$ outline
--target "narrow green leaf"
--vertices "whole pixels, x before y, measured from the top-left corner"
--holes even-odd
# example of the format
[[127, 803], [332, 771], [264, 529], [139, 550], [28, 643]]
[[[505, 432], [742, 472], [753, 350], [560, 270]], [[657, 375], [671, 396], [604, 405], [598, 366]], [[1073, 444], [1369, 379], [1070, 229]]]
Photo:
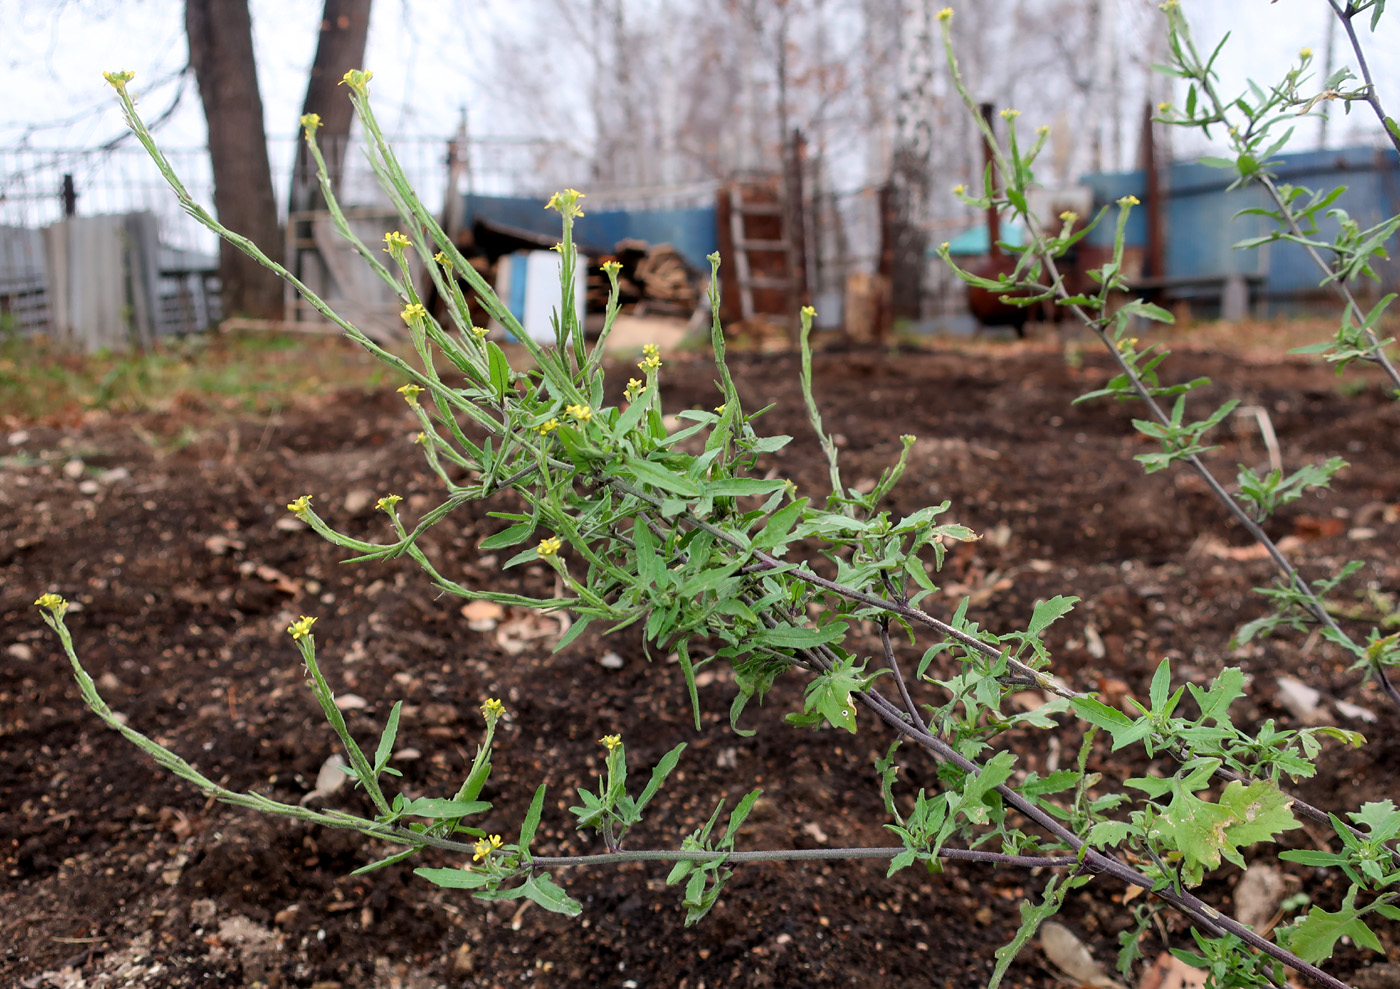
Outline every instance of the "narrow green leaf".
[[521, 827], [518, 845], [523, 852], [527, 853], [532, 842], [541, 817], [543, 805], [547, 784], [540, 784], [536, 791]]
[[634, 475], [638, 481], [649, 485], [687, 497], [699, 497], [702, 493], [700, 486], [690, 478], [667, 469], [656, 463], [635, 458], [627, 458], [624, 463], [625, 469]]

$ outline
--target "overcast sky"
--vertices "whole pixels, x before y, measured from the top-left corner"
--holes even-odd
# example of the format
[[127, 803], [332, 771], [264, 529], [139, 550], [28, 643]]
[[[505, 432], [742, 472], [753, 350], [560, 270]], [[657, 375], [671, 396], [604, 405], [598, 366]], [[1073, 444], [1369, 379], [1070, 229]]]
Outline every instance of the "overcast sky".
[[[148, 120], [167, 108], [176, 90], [170, 79], [187, 61], [181, 0], [0, 0], [0, 32], [7, 40], [0, 52], [0, 90], [9, 95], [0, 114], [0, 150], [17, 147], [87, 147], [99, 145], [124, 131], [114, 100], [100, 73], [103, 69], [132, 69]], [[389, 133], [446, 136], [456, 128], [459, 106], [469, 107], [474, 133], [509, 133], [512, 119], [500, 110], [508, 104], [509, 81], [493, 78], [482, 50], [491, 31], [505, 31], [529, 9], [525, 0], [379, 0], [375, 3], [366, 65], [375, 71], [373, 88], [381, 121]], [[1323, 0], [1183, 0], [1200, 44], [1206, 47], [1226, 31], [1233, 31], [1222, 79], [1226, 92], [1240, 89], [1246, 77], [1276, 79], [1302, 46], [1314, 48], [1321, 66], [1328, 12]], [[321, 0], [251, 0], [260, 86], [272, 135], [284, 120], [292, 137], [315, 44]], [[1376, 37], [1365, 35], [1373, 73], [1390, 104], [1400, 106], [1400, 17], [1390, 16]], [[204, 143], [204, 118], [191, 80], [178, 111], [160, 132], [171, 147], [194, 147]], [[1344, 140], [1356, 125], [1375, 130], [1374, 117], [1354, 111], [1350, 119], [1334, 125], [1333, 140]], [[1339, 33], [1337, 58], [1350, 56]]]

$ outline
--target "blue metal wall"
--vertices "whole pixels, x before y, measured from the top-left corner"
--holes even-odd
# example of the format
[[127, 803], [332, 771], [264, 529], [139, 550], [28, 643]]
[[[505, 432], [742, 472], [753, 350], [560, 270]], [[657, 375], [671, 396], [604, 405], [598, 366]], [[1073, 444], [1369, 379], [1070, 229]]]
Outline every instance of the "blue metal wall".
[[[1264, 295], [1273, 302], [1317, 293], [1323, 274], [1300, 245], [1276, 242], [1253, 250], [1234, 250], [1234, 243], [1266, 233], [1274, 222], [1265, 216], [1238, 216], [1241, 210], [1270, 205], [1265, 192], [1255, 184], [1227, 191], [1235, 172], [1194, 163], [1175, 163], [1169, 168], [1165, 220], [1167, 277], [1186, 277], [1256, 273], [1265, 275]], [[1365, 229], [1400, 211], [1400, 163], [1393, 152], [1367, 148], [1348, 148], [1279, 155], [1270, 169], [1280, 183], [1327, 191], [1339, 185], [1348, 189], [1332, 208], [1342, 208]], [[1086, 240], [1104, 248], [1112, 245], [1117, 198], [1131, 194], [1145, 200], [1146, 177], [1142, 171], [1089, 174], [1081, 180], [1094, 191], [1095, 207], [1111, 205], [1110, 215]], [[1135, 208], [1126, 228], [1128, 246], [1143, 247], [1146, 241], [1146, 208]], [[1400, 283], [1400, 269], [1382, 262], [1376, 270], [1388, 288]], [[1337, 228], [1336, 221], [1319, 222], [1319, 239], [1330, 240]]]
[[[719, 249], [715, 208], [711, 206], [669, 209], [591, 209], [584, 201], [585, 215], [575, 223], [574, 236], [577, 242], [609, 250], [621, 239], [636, 238], [654, 244], [671, 243], [694, 268], [707, 274], [709, 266], [705, 256]], [[542, 200], [521, 197], [489, 197], [465, 195], [465, 217], [468, 227], [478, 219], [558, 239], [560, 228], [558, 213], [545, 210]]]

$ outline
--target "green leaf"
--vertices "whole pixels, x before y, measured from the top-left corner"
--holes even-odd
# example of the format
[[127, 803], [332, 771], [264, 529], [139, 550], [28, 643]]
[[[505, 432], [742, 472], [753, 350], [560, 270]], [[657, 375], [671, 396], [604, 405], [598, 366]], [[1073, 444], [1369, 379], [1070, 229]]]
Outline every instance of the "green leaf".
[[498, 399], [504, 399], [510, 388], [510, 367], [509, 362], [501, 348], [493, 341], [487, 341], [486, 346], [488, 357], [488, 369], [491, 386]]
[[1027, 628], [1027, 634], [1032, 636], [1037, 635], [1058, 619], [1069, 613], [1079, 601], [1078, 597], [1058, 595], [1050, 599], [1036, 602], [1031, 620]]
[[527, 898], [550, 911], [568, 916], [577, 916], [582, 910], [581, 904], [572, 898], [560, 887], [552, 879], [546, 872], [528, 877], [522, 887]]
[[704, 487], [705, 494], [712, 497], [729, 496], [743, 496], [768, 494], [782, 489], [788, 483], [781, 478], [773, 479], [751, 478], [730, 478], [707, 483]]
[[527, 853], [532, 842], [540, 820], [547, 784], [541, 784], [535, 792], [531, 803], [521, 827], [518, 844], [523, 853]]
[[420, 797], [405, 803], [403, 810], [404, 816], [417, 816], [435, 819], [445, 819], [458, 818], [485, 812], [491, 808], [491, 803], [484, 801], [458, 801], [449, 799]]
[[378, 744], [373, 765], [376, 772], [381, 771], [388, 761], [390, 757], [397, 732], [403, 701], [398, 701], [393, 706]]
[[1021, 924], [1010, 942], [995, 951], [996, 965], [988, 983], [988, 989], [997, 989], [1011, 964], [1024, 946], [1034, 935], [1041, 924], [1059, 911], [1064, 890], [1057, 891], [1057, 887], [1063, 877], [1053, 875], [1046, 886], [1040, 903], [1034, 905], [1024, 899], [1020, 904]]
[[1357, 826], [1366, 829], [1372, 841], [1387, 841], [1400, 833], [1400, 813], [1393, 800], [1388, 799], [1381, 802], [1370, 802], [1363, 804], [1360, 810], [1349, 814]]
[[691, 479], [652, 462], [628, 457], [624, 463], [625, 469], [634, 475], [638, 481], [660, 489], [687, 497], [699, 497], [702, 493], [700, 486]]
[[398, 862], [416, 853], [420, 849], [416, 847], [410, 847], [379, 860], [353, 870], [350, 875], [362, 875]]
[[802, 512], [809, 503], [808, 499], [798, 499], [771, 515], [761, 531], [753, 539], [754, 549], [770, 550], [788, 541], [789, 534], [799, 520]]
[[636, 809], [639, 814], [664, 783], [666, 779], [676, 766], [682, 753], [686, 747], [686, 743], [680, 743], [664, 755], [654, 768], [649, 782], [637, 800]]
[[414, 870], [415, 874], [439, 886], [460, 889], [480, 889], [490, 882], [489, 876], [469, 870], [456, 868], [420, 868]]
[[774, 648], [793, 649], [810, 648], [842, 639], [849, 628], [845, 622], [832, 622], [816, 628], [806, 626], [796, 627], [783, 623], [771, 628], [757, 630], [752, 640]]
[[534, 522], [525, 522], [510, 527], [483, 540], [478, 547], [482, 550], [493, 550], [517, 545], [529, 539], [535, 530]]
[[1346, 936], [1358, 945], [1380, 952], [1382, 948], [1376, 936], [1360, 918], [1362, 911], [1356, 908], [1355, 903], [1358, 887], [1352, 886], [1344, 899], [1341, 910], [1329, 913], [1314, 905], [1304, 920], [1290, 929], [1287, 948], [1305, 961], [1315, 964], [1329, 958], [1335, 950], [1337, 941]]

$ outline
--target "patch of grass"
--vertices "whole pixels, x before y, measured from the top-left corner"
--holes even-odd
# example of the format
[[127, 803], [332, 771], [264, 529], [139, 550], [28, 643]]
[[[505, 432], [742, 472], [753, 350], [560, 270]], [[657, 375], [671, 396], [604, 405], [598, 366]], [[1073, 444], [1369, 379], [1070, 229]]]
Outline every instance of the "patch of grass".
[[0, 345], [0, 414], [22, 421], [37, 421], [97, 409], [115, 412], [167, 411], [175, 408], [208, 407], [240, 413], [264, 412], [285, 406], [301, 395], [314, 395], [344, 389], [375, 390], [386, 380], [383, 366], [354, 345], [338, 337], [259, 334], [205, 335], [167, 341], [148, 352], [77, 354], [53, 346], [42, 338], [27, 340], [6, 339]]

